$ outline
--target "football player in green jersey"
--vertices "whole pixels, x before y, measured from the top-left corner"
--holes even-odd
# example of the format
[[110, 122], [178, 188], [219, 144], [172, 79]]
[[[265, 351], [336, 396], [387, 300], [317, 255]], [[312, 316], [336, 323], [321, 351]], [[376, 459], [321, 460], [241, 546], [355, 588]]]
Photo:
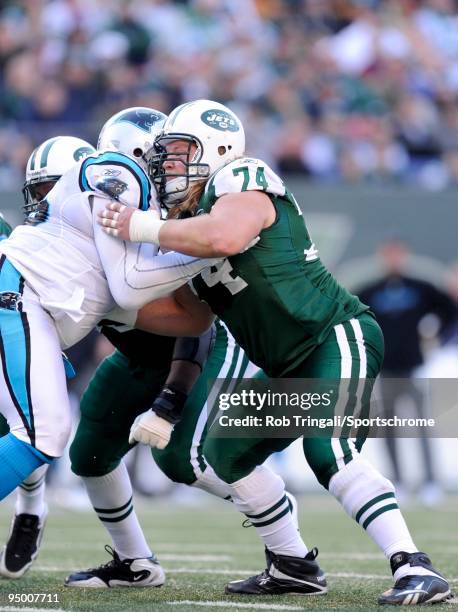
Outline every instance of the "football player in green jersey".
[[[246, 157], [243, 125], [230, 109], [216, 102], [200, 100], [178, 106], [170, 115], [150, 154], [150, 171], [163, 203], [186, 211], [192, 218], [161, 221], [153, 213], [128, 210], [116, 203], [109, 204], [100, 221], [108, 233], [123, 239], [147, 241], [197, 257], [223, 256], [227, 259], [192, 281], [197, 294], [224, 321], [249, 358], [271, 377], [341, 380], [347, 387], [348, 404], [342, 408], [357, 412], [368, 399], [383, 359], [383, 336], [369, 308], [339, 285], [323, 265], [305, 224], [301, 209], [281, 179], [261, 160]], [[450, 597], [449, 584], [432, 566], [428, 557], [416, 548], [397, 504], [393, 485], [359, 455], [364, 439], [303, 437], [304, 455], [319, 480], [373, 539], [390, 562], [395, 585], [378, 599], [381, 604], [418, 604], [442, 601]], [[218, 476], [230, 485], [235, 506], [250, 519], [266, 545], [267, 570], [262, 574], [226, 585], [227, 593], [264, 594], [295, 592], [320, 594], [324, 578], [315, 560], [316, 551], [309, 552], [300, 538], [293, 539], [284, 519], [284, 486], [280, 480], [266, 482], [261, 465], [271, 453], [286, 447], [292, 439], [219, 439], [209, 435], [204, 445], [204, 454]]]
[[[207, 403], [208, 385], [214, 379], [239, 379], [253, 375], [257, 370], [237, 345], [224, 324], [216, 321], [214, 339], [209, 347], [209, 333], [197, 338], [180, 338], [175, 345], [175, 339], [134, 330], [130, 331], [102, 320], [100, 329], [116, 347], [115, 352], [104, 360], [95, 373], [81, 401], [81, 417], [70, 451], [73, 472], [82, 477], [95, 512], [111, 536], [113, 549], [107, 548], [113, 557], [107, 564], [72, 573], [64, 583], [72, 587], [112, 587], [116, 586], [145, 587], [157, 586], [159, 567], [151, 559], [152, 554], [136, 516], [132, 499], [132, 488], [123, 458], [136, 440], [128, 434], [132, 426], [140, 439], [146, 433], [155, 437], [153, 456], [160, 469], [174, 481], [197, 487], [224, 499], [230, 496], [229, 486], [218, 478], [203, 456], [202, 450], [207, 430], [208, 410]], [[151, 139], [151, 129], [154, 125], [151, 108], [131, 108], [116, 114], [102, 128], [98, 148], [103, 150], [113, 148], [126, 154], [142, 163], [142, 154]], [[149, 429], [142, 431], [142, 424], [145, 420]], [[290, 496], [288, 502], [293, 507], [294, 501]]]

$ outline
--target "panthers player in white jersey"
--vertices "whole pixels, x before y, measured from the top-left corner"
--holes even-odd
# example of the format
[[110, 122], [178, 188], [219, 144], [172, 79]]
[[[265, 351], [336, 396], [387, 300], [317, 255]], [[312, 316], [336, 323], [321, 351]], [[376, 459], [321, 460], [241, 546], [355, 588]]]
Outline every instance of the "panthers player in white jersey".
[[[45, 141], [33, 151], [28, 160], [26, 167], [26, 176], [23, 189], [24, 205], [24, 211], [26, 216], [34, 211], [39, 201], [43, 200], [62, 175], [78, 161], [96, 150], [88, 142], [71, 136], [59, 136]], [[30, 561], [24, 566], [18, 567], [17, 553], [10, 557], [7, 569], [6, 564], [7, 551], [5, 547], [0, 555], [0, 575], [12, 577], [20, 569], [20, 575], [25, 572], [37, 554], [47, 514], [47, 507], [44, 500], [45, 492], [45, 478], [48, 464], [46, 463], [34, 470], [20, 485], [17, 491], [15, 512], [8, 540], [14, 550], [21, 539], [21, 534], [27, 534], [27, 540], [30, 544]], [[2, 220], [0, 240], [5, 239], [11, 234], [12, 228]], [[0, 437], [9, 433], [8, 423], [0, 413]]]
[[129, 311], [125, 322], [141, 324], [142, 315], [137, 316], [137, 311], [151, 300], [165, 296], [215, 261], [185, 256], [172, 252], [152, 258], [158, 249], [135, 245], [123, 244], [103, 235], [94, 219], [108, 199], [116, 199], [127, 205], [144, 210], [155, 204], [150, 183], [143, 169], [129, 157], [115, 152], [103, 152], [90, 155], [70, 169], [56, 184], [43, 201], [39, 202], [29, 214], [24, 225], [19, 226], [0, 246], [0, 314], [2, 373], [0, 377], [0, 410], [10, 424], [10, 433], [0, 440], [0, 499], [2, 499], [38, 467], [61, 455], [70, 434], [70, 413], [61, 350], [74, 344], [88, 333], [117, 306]]
[[[45, 475], [49, 464], [44, 464], [38, 468], [18, 486], [16, 506], [8, 539], [0, 555], [0, 576], [17, 579], [24, 575], [37, 556], [42, 538], [47, 511], [45, 500]], [[23, 192], [25, 203], [24, 210], [27, 216], [35, 212], [39, 202], [44, 199], [65, 171], [69, 169], [82, 157], [95, 152], [94, 148], [80, 139], [69, 137], [59, 137], [46, 141], [32, 153], [27, 164], [26, 177]], [[131, 136], [123, 152], [142, 163], [140, 158], [143, 150], [150, 148], [153, 137], [161, 123], [157, 119], [159, 114], [152, 109], [139, 107], [118, 113], [124, 121], [115, 121], [106, 137], [99, 140], [103, 149], [118, 149], [119, 138], [123, 137], [126, 129]], [[189, 367], [195, 367], [196, 351], [205, 359], [207, 346], [214, 334], [210, 330], [200, 338], [184, 339], [177, 340], [174, 356], [176, 366], [170, 372], [167, 380], [169, 387], [179, 386], [184, 389], [193, 385], [192, 376], [188, 373]], [[154, 587], [163, 581], [163, 572], [160, 566], [149, 559], [143, 559], [143, 569], [149, 569], [148, 580], [142, 581], [142, 587], [145, 582]], [[102, 334], [107, 329], [106, 335], [111, 339], [113, 334], [119, 334], [121, 326], [112, 321], [113, 327], [106, 327], [109, 322], [105, 321], [101, 327]], [[6, 435], [9, 430], [7, 422], [0, 413], [0, 436]], [[11, 228], [0, 219], [0, 231], [5, 239], [11, 232]], [[129, 518], [130, 529], [135, 530], [135, 518], [132, 514]], [[172, 346], [175, 340], [167, 337], [168, 345]], [[154, 338], [151, 334], [145, 332], [144, 336]], [[190, 346], [187, 354], [185, 346]], [[134, 336], [141, 332], [133, 331]], [[186, 380], [182, 379], [186, 372]]]

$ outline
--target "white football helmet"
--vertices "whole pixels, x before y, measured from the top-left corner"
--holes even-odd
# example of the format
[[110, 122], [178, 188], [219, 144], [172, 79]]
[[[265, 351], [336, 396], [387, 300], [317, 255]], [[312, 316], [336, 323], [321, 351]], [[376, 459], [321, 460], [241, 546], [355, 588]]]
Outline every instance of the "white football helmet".
[[[149, 171], [158, 191], [162, 203], [169, 205], [185, 199], [192, 182], [206, 180], [217, 170], [229, 162], [244, 155], [245, 146], [245, 135], [241, 121], [229, 108], [217, 102], [208, 100], [198, 100], [177, 106], [166, 121], [162, 132], [155, 141], [155, 147], [147, 157], [149, 164]], [[184, 141], [187, 145], [188, 157], [186, 161], [180, 156], [184, 169], [182, 173], [168, 172], [164, 165], [165, 161], [177, 161], [176, 154], [167, 154], [166, 144], [174, 140]], [[192, 145], [196, 146], [195, 154], [190, 155]]]
[[47, 140], [37, 147], [29, 157], [26, 168], [26, 178], [22, 191], [24, 198], [24, 210], [26, 215], [34, 211], [39, 201], [44, 198], [61, 176], [80, 160], [95, 151], [94, 147], [84, 140], [70, 136], [58, 136]]
[[146, 152], [152, 148], [155, 139], [162, 129], [167, 116], [161, 112], [151, 108], [141, 107], [132, 107], [121, 111], [112, 116], [103, 126], [100, 133], [97, 146], [97, 150], [112, 150], [121, 152], [133, 158], [146, 170], [147, 165], [144, 157]]

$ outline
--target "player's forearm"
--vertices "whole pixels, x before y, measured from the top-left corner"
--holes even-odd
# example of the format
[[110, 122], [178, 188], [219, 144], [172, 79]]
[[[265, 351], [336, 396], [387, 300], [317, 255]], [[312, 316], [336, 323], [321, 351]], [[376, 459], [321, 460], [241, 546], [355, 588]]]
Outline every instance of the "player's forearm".
[[203, 215], [194, 218], [179, 220], [169, 220], [163, 223], [158, 235], [159, 244], [162, 248], [176, 250], [189, 255], [200, 257], [224, 257], [230, 255], [230, 233], [225, 230], [218, 221], [214, 219], [209, 215]]
[[205, 258], [212, 257], [225, 257], [238, 253], [245, 245], [240, 242], [240, 233], [235, 231], [232, 224], [208, 214], [189, 219], [164, 221], [156, 218], [150, 211], [146, 213], [136, 210], [132, 215], [130, 222], [129, 237], [133, 242], [147, 242], [159, 245], [166, 250], [178, 251], [187, 255]]
[[214, 318], [211, 312], [203, 303], [200, 309], [194, 308], [192, 309], [186, 308], [172, 297], [165, 297], [150, 303], [145, 306], [138, 312], [135, 327], [144, 331], [161, 335], [172, 336], [198, 336], [206, 331], [210, 326]]
[[110, 291], [116, 303], [125, 310], [135, 310], [154, 300], [161, 298], [171, 293], [208, 267], [218, 262], [218, 259], [200, 259], [191, 257], [178, 253], [170, 252], [164, 255], [152, 256], [142, 249], [142, 245], [131, 243], [123, 243], [105, 235], [100, 226], [94, 230], [97, 249], [106, 275]]

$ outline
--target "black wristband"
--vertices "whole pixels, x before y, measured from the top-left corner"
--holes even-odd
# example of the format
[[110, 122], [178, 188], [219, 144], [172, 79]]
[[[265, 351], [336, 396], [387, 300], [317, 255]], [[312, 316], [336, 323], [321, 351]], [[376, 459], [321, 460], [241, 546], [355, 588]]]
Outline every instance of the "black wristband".
[[165, 385], [160, 393], [153, 402], [151, 409], [159, 416], [172, 424], [178, 423], [181, 419], [185, 403], [187, 399], [188, 395], [185, 393], [170, 385]]

